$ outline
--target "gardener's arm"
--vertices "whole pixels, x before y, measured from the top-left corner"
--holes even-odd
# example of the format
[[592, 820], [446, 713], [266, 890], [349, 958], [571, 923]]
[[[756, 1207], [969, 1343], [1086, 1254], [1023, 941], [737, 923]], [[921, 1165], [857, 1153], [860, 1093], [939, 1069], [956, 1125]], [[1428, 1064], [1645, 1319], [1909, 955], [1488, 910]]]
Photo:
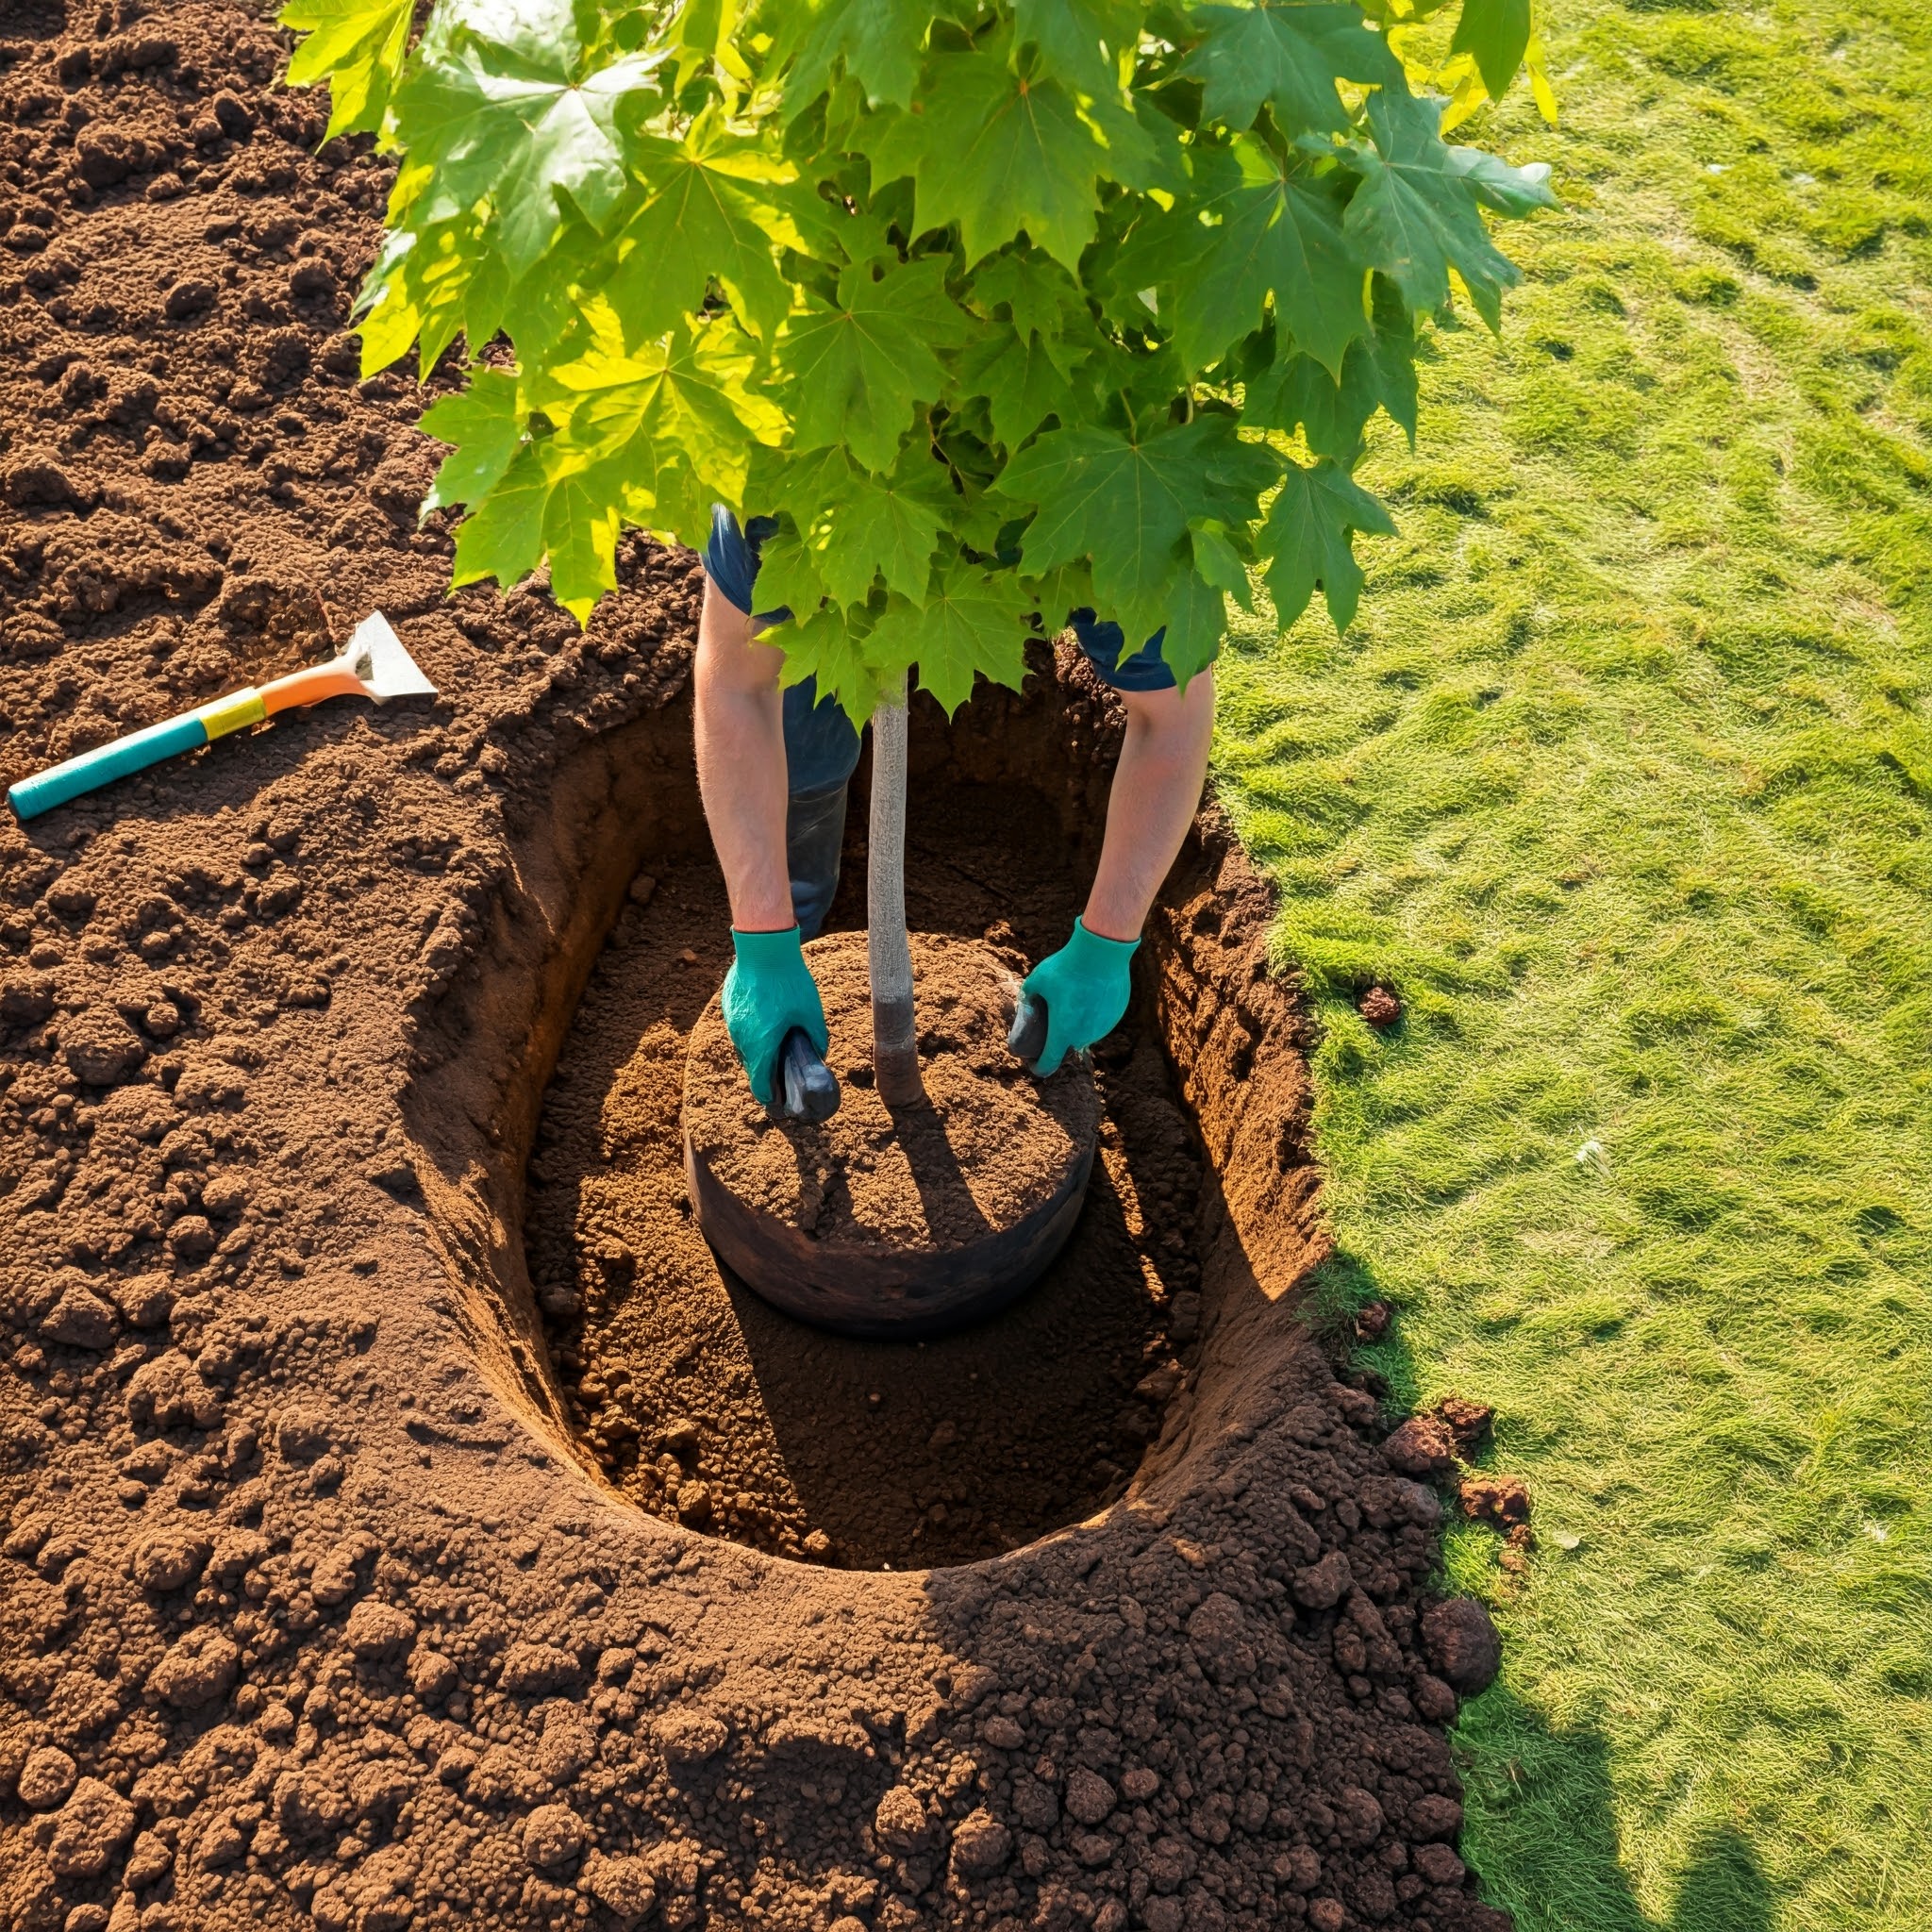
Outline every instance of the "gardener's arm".
[[694, 723], [697, 769], [703, 805], [727, 886], [733, 926], [739, 932], [776, 932], [795, 924], [786, 858], [788, 779], [780, 688], [781, 651], [755, 641], [752, 618], [733, 606], [708, 580], [702, 608], [694, 672]]
[[788, 770], [780, 688], [781, 652], [754, 641], [753, 621], [707, 581], [694, 673], [694, 731], [701, 796], [725, 880], [731, 910], [735, 957], [720, 1001], [727, 1029], [757, 1099], [775, 1105], [779, 1051], [793, 1028], [802, 1028], [822, 1056], [829, 1042], [820, 996], [802, 955], [786, 858]]
[[1112, 783], [1101, 858], [1082, 920], [1090, 933], [1119, 942], [1139, 939], [1156, 894], [1178, 854], [1200, 801], [1207, 772], [1213, 720], [1213, 675], [1210, 668], [1194, 676], [1184, 694], [1175, 689], [1121, 693], [1127, 714], [1125, 736]]
[[[1127, 713], [1126, 733], [1111, 787], [1101, 858], [1089, 898], [1069, 944], [1039, 964], [1025, 981], [1025, 991], [1046, 1004], [1047, 1040], [1032, 1064], [1042, 1074], [1056, 1072], [1066, 1053], [1085, 1048], [1119, 1025], [1130, 995], [1129, 964], [1153, 900], [1180, 849], [1202, 794], [1211, 738], [1214, 696], [1211, 671], [1203, 671], [1186, 689], [1121, 692]], [[1016, 1019], [1015, 1041], [1024, 1037], [1024, 1014]]]

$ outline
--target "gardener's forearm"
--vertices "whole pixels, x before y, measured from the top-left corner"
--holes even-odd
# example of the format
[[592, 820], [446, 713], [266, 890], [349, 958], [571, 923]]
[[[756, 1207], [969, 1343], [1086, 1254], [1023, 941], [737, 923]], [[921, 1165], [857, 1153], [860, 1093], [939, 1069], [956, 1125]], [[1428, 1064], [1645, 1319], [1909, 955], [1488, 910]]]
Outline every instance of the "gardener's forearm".
[[1179, 851], [1200, 800], [1207, 771], [1213, 719], [1213, 673], [1205, 670], [1191, 680], [1184, 695], [1174, 691], [1124, 693], [1127, 715], [1126, 734], [1111, 786], [1102, 856], [1082, 921], [1098, 937], [1129, 941], [1139, 937], [1155, 896]]
[[707, 583], [694, 671], [695, 747], [703, 804], [727, 888], [734, 928], [744, 932], [779, 931], [795, 924], [786, 860], [787, 766], [779, 679], [782, 653], [754, 641], [751, 621]]

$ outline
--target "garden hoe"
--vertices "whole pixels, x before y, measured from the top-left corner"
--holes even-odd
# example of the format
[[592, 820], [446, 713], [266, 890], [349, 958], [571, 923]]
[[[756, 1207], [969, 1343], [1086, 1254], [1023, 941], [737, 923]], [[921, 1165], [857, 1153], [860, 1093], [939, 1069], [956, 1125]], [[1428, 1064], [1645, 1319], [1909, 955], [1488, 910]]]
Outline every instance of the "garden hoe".
[[168, 758], [202, 748], [215, 739], [265, 721], [268, 717], [339, 695], [364, 695], [379, 704], [397, 697], [436, 693], [380, 611], [364, 618], [336, 658], [286, 675], [258, 688], [248, 687], [80, 755], [12, 785], [7, 798], [23, 821]]

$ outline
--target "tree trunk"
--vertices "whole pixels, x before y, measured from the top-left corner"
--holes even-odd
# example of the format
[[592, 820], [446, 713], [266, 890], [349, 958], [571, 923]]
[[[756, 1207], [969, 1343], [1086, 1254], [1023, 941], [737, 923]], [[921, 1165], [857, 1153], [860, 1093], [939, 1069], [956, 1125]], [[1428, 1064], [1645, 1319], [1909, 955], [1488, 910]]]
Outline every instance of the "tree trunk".
[[904, 899], [908, 711], [903, 674], [896, 692], [881, 701], [874, 713], [869, 873], [868, 941], [874, 1046], [874, 1068], [877, 1092], [890, 1109], [915, 1108], [927, 1104], [918, 1061], [913, 980]]

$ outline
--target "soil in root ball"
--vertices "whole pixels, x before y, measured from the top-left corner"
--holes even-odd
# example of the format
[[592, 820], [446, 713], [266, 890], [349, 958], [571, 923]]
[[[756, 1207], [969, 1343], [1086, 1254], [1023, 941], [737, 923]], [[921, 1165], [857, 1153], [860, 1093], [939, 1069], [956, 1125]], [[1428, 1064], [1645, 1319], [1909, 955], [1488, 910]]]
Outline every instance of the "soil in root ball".
[[[1200, 1165], [1142, 997], [1095, 1057], [1102, 1122], [1088, 1204], [1066, 1249], [1032, 1291], [990, 1322], [922, 1343], [834, 1337], [790, 1320], [724, 1276], [691, 1217], [683, 1174], [680, 1109], [690, 1037], [730, 961], [728, 908], [715, 865], [705, 859], [668, 869], [613, 929], [558, 1063], [538, 1136], [526, 1227], [528, 1257], [576, 1424], [614, 1483], [641, 1507], [760, 1547], [855, 1567], [896, 1568], [966, 1561], [1019, 1545], [1122, 1494], [1181, 1372], [1173, 1355], [1198, 1321], [1198, 1264], [1191, 1247]], [[1039, 841], [1042, 803], [1026, 791], [949, 785], [916, 805], [907, 868], [909, 917], [920, 930], [980, 939], [1031, 960], [1063, 941], [1082, 888], [1058, 842]], [[852, 840], [833, 924], [850, 930], [862, 919], [863, 844]], [[921, 993], [921, 1026], [930, 1036], [942, 1009]]]
[[824, 1124], [775, 1119], [755, 1099], [741, 1073], [718, 1007], [708, 1008], [692, 1037], [683, 1118], [692, 1149], [728, 1192], [754, 1212], [807, 1233], [823, 1248], [891, 1257], [944, 1254], [1009, 1231], [1052, 1199], [1092, 1141], [1098, 1109], [1087, 1065], [1073, 1056], [1052, 1079], [1037, 1080], [1006, 1045], [1012, 993], [1024, 958], [979, 941], [912, 935], [911, 951], [918, 991], [919, 1046], [927, 1105], [890, 1111], [873, 1085], [870, 981], [865, 935], [841, 932], [812, 941], [805, 955], [822, 994], [829, 1033], [828, 1062], [845, 1084], [841, 1109]]

